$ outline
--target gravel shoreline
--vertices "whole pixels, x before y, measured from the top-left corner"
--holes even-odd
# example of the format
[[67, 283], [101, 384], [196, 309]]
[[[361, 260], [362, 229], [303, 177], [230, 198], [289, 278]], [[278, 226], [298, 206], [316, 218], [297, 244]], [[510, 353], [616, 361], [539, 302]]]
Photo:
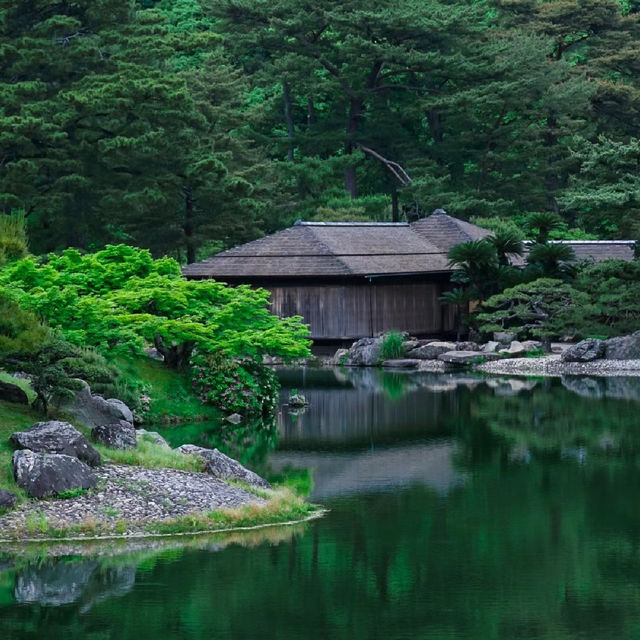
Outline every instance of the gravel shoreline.
[[525, 375], [559, 376], [564, 375], [613, 376], [640, 376], [640, 360], [611, 360], [601, 359], [586, 363], [566, 362], [561, 361], [560, 355], [555, 354], [538, 358], [519, 358], [507, 359], [484, 363], [476, 366], [475, 370], [490, 374]]
[[121, 535], [131, 535], [144, 532], [149, 524], [196, 513], [203, 513], [222, 508], [236, 508], [251, 504], [262, 505], [267, 500], [238, 486], [231, 486], [219, 479], [207, 474], [170, 469], [150, 469], [122, 465], [106, 464], [96, 469], [98, 487], [74, 498], [27, 501], [0, 517], [0, 538], [37, 537], [46, 535], [46, 527], [66, 529], [75, 525], [86, 529], [88, 535], [94, 535], [97, 529], [102, 534], [111, 532]]

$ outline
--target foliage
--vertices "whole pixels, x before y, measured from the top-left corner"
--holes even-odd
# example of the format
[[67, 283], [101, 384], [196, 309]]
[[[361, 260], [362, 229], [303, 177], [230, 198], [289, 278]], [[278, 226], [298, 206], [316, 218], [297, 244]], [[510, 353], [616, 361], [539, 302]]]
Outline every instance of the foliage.
[[149, 343], [155, 344], [170, 367], [185, 367], [194, 348], [228, 355], [250, 357], [272, 352], [288, 359], [308, 354], [307, 329], [297, 317], [280, 319], [268, 313], [268, 291], [242, 286], [232, 288], [216, 281], [189, 281], [181, 278], [178, 264], [169, 258], [153, 259], [148, 251], [118, 244], [92, 254], [82, 254], [76, 250], [66, 250], [60, 256], [52, 255], [47, 260], [30, 257], [6, 266], [0, 273], [0, 282], [10, 288], [11, 296], [24, 308], [33, 312], [61, 331], [65, 338], [77, 344], [94, 347], [106, 354], [142, 354]]
[[48, 331], [38, 320], [34, 314], [22, 309], [4, 293], [0, 293], [0, 359], [15, 353], [27, 354], [35, 353], [48, 336]]
[[640, 325], [640, 263], [617, 260], [609, 260], [594, 264], [586, 264], [579, 269], [574, 286], [589, 297], [590, 303], [588, 311], [584, 309], [584, 324], [583, 335], [592, 335], [597, 334], [607, 337], [631, 333], [637, 330]]
[[456, 269], [452, 277], [452, 281], [462, 283], [468, 286], [471, 290], [469, 295], [482, 299], [495, 288], [495, 278], [498, 266], [498, 257], [495, 246], [487, 239], [459, 243], [451, 248], [448, 255], [450, 266]]
[[386, 334], [385, 334], [382, 340], [380, 350], [380, 356], [383, 360], [400, 358], [405, 354], [404, 341], [404, 337], [400, 332], [392, 331]]
[[274, 373], [262, 365], [254, 362], [237, 362], [223, 357], [219, 354], [198, 353], [191, 360], [193, 389], [203, 403], [210, 402], [226, 413], [238, 413], [244, 415], [262, 415], [273, 411], [277, 405], [278, 399], [279, 384]]
[[10, 261], [22, 257], [27, 253], [28, 247], [28, 241], [26, 229], [26, 225], [24, 213], [20, 211], [17, 211], [12, 214], [6, 215], [0, 215], [0, 265], [7, 261]]
[[572, 264], [576, 259], [575, 253], [570, 245], [559, 243], [546, 243], [536, 242], [530, 248], [527, 256], [527, 260], [529, 269], [541, 277], [569, 279], [575, 274], [575, 270]]
[[529, 337], [549, 340], [567, 335], [575, 336], [579, 334], [583, 316], [589, 310], [589, 299], [586, 294], [559, 280], [541, 278], [531, 282], [518, 285], [488, 299], [484, 304], [478, 316], [481, 331], [485, 333], [507, 330], [515, 333], [520, 339]]
[[42, 410], [46, 416], [52, 406], [57, 408], [65, 401], [71, 400], [77, 391], [82, 388], [82, 380], [86, 381], [96, 391], [113, 388], [112, 384], [117, 376], [117, 371], [98, 354], [88, 349], [82, 349], [52, 334], [41, 344], [35, 352], [14, 352], [4, 358], [0, 362], [6, 369], [24, 372], [29, 375], [32, 388], [36, 395], [34, 405]]

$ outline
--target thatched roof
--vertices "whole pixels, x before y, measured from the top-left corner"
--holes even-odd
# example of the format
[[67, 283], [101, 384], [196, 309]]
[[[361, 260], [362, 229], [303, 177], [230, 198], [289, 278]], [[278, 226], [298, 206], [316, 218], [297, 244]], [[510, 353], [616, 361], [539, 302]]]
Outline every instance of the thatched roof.
[[[299, 222], [287, 229], [217, 254], [206, 260], [183, 267], [183, 275], [192, 278], [242, 279], [350, 276], [369, 276], [438, 273], [450, 271], [447, 255], [450, 248], [460, 243], [485, 238], [492, 235], [491, 231], [442, 213], [435, 213], [414, 223], [334, 222]], [[556, 241], [566, 243], [574, 249], [577, 259], [599, 261], [610, 258], [633, 259], [633, 241]], [[514, 257], [513, 264], [520, 267], [525, 264], [525, 258]]]
[[444, 213], [436, 213], [412, 223], [411, 227], [413, 231], [422, 237], [427, 239], [446, 253], [454, 246], [460, 243], [482, 239], [492, 235], [492, 232], [471, 223], [455, 218]]
[[372, 223], [366, 222], [350, 223], [298, 222], [294, 226], [274, 234], [220, 253], [205, 261], [189, 265], [182, 270], [187, 277], [243, 278], [278, 277], [345, 276], [416, 274], [448, 271], [446, 251], [414, 231], [412, 226], [406, 223]]
[[578, 261], [584, 260], [598, 262], [609, 259], [619, 259], [629, 261], [634, 260], [634, 250], [635, 242], [624, 240], [608, 240], [590, 241], [550, 241], [553, 243], [561, 243], [570, 246], [574, 251]]

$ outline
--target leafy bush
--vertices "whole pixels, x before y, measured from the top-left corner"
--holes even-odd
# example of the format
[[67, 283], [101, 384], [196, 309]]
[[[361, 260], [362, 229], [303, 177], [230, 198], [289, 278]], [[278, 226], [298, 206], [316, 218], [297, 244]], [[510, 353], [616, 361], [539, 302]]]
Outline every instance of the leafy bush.
[[404, 342], [404, 338], [401, 333], [395, 331], [391, 331], [384, 336], [381, 345], [381, 359], [385, 360], [388, 359], [394, 359], [402, 357], [405, 353]]
[[15, 352], [3, 358], [0, 362], [6, 369], [26, 372], [30, 376], [32, 388], [36, 394], [35, 406], [42, 410], [46, 416], [51, 406], [59, 406], [62, 402], [72, 399], [76, 391], [83, 387], [79, 379], [85, 380], [95, 390], [109, 391], [114, 389], [113, 382], [117, 379], [118, 371], [106, 362], [102, 356], [89, 350], [80, 348], [51, 333], [35, 352], [30, 351], [25, 353]]
[[621, 260], [607, 260], [599, 263], [582, 265], [574, 283], [575, 288], [585, 293], [589, 297], [591, 304], [588, 315], [584, 314], [583, 329], [585, 335], [608, 337], [630, 333], [640, 328], [640, 261], [628, 262]]
[[488, 299], [483, 306], [478, 318], [481, 331], [485, 333], [508, 330], [515, 333], [521, 339], [529, 337], [547, 339], [557, 338], [567, 335], [578, 336], [583, 329], [585, 316], [589, 316], [590, 302], [588, 296], [560, 280], [541, 278], [532, 282], [518, 285]]
[[239, 363], [224, 357], [220, 354], [198, 354], [192, 358], [192, 366], [193, 388], [202, 402], [214, 404], [226, 413], [237, 413], [245, 415], [261, 415], [270, 412], [277, 406], [279, 385], [275, 374], [264, 366], [250, 361]]
[[24, 213], [20, 212], [9, 215], [5, 215], [0, 212], [0, 264], [22, 257], [27, 253], [28, 247], [28, 243], [25, 218]]
[[168, 258], [154, 260], [148, 251], [119, 244], [86, 256], [72, 249], [45, 259], [28, 257], [6, 266], [0, 271], [0, 286], [5, 286], [21, 307], [35, 313], [51, 326], [60, 330], [65, 339], [78, 345], [95, 347], [106, 354], [143, 354], [146, 346], [153, 342], [164, 357], [166, 364], [178, 369], [186, 365], [194, 349], [234, 356], [253, 357], [268, 353], [286, 358], [308, 356], [308, 330], [298, 317], [281, 319], [268, 312], [268, 291], [247, 286], [229, 287], [213, 280], [189, 281], [182, 279], [178, 263]]

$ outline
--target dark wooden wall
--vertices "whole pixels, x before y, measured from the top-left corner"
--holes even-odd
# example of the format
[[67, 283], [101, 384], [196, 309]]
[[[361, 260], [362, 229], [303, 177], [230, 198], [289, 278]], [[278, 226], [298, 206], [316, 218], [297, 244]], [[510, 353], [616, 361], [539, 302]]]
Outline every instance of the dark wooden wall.
[[310, 326], [313, 339], [349, 340], [372, 335], [394, 329], [420, 335], [434, 335], [453, 330], [453, 317], [448, 305], [444, 310], [438, 299], [443, 289], [439, 282], [408, 283], [368, 281], [364, 279], [360, 282], [339, 284], [263, 284], [272, 294], [272, 312], [283, 317], [301, 315]]

